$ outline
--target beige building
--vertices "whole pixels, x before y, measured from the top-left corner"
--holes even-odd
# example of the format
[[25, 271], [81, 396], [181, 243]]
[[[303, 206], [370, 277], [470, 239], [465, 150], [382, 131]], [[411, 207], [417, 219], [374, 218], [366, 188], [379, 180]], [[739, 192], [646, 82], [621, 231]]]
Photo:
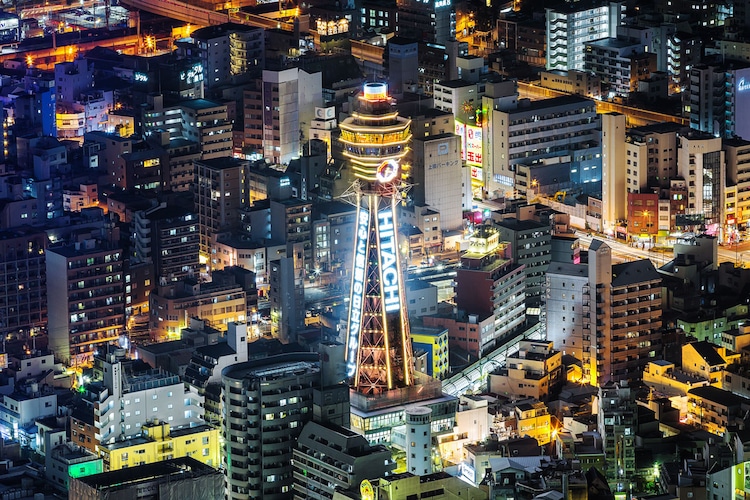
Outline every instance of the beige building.
[[248, 292], [253, 293], [255, 282], [254, 274], [249, 272], [252, 276], [252, 283], [238, 283], [234, 275], [215, 270], [212, 282], [202, 283], [195, 279], [189, 278], [159, 286], [149, 297], [151, 338], [155, 340], [162, 339], [179, 340], [183, 328], [190, 327], [190, 318], [200, 318], [205, 320], [214, 328], [225, 331], [229, 322], [244, 323], [248, 314]]
[[545, 71], [541, 72], [540, 86], [546, 88], [567, 93], [580, 95], [592, 98], [601, 98], [601, 78], [594, 74], [583, 71], [571, 70], [569, 71]]
[[686, 396], [690, 389], [697, 387], [709, 385], [708, 380], [696, 375], [685, 372], [676, 368], [673, 363], [663, 360], [657, 360], [648, 363], [644, 369], [643, 374], [643, 382], [657, 392], [669, 397]]
[[457, 477], [451, 476], [443, 471], [423, 476], [416, 476], [410, 473], [397, 474], [364, 483], [355, 489], [343, 491], [338, 490], [334, 492], [333, 500], [341, 500], [371, 498], [377, 500], [410, 500], [414, 498], [428, 498], [436, 500], [484, 500], [488, 498], [488, 493], [479, 488], [470, 485]]
[[698, 341], [682, 346], [682, 370], [687, 373], [709, 381], [710, 385], [717, 387], [721, 387], [723, 370], [734, 360], [738, 361], [739, 355], [732, 354], [727, 352], [726, 348], [716, 346], [706, 341]]
[[490, 374], [488, 380], [490, 393], [496, 394], [515, 399], [532, 398], [539, 400], [545, 400], [549, 393], [551, 388], [562, 382], [563, 375], [562, 368], [562, 353], [554, 348], [553, 342], [522, 340], [519, 345], [519, 351], [508, 356], [507, 361], [507, 367]]
[[750, 400], [716, 387], [708, 386], [691, 389], [688, 394], [687, 420], [689, 424], [695, 425], [715, 435], [723, 436], [728, 426], [742, 424], [744, 416], [750, 408]]

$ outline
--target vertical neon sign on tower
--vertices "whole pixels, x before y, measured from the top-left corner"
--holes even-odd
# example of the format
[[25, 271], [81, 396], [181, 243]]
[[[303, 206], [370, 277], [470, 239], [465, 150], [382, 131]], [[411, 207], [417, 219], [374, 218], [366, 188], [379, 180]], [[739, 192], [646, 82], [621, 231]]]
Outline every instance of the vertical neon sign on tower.
[[402, 198], [403, 180], [408, 174], [408, 165], [403, 162], [411, 141], [410, 120], [399, 116], [387, 91], [387, 84], [366, 84], [358, 99], [358, 105], [352, 115], [340, 124], [343, 151], [357, 180], [349, 191], [357, 208], [347, 332], [346, 366], [352, 387], [359, 392], [370, 395], [376, 395], [388, 390], [413, 384], [412, 351], [401, 269], [396, 206]]

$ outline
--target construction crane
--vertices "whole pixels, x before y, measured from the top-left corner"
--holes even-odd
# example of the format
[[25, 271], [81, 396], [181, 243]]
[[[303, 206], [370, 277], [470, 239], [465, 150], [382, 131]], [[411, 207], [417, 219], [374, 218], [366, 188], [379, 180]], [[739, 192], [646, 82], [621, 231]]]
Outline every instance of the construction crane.
[[567, 192], [565, 191], [557, 191], [554, 196], [554, 200], [563, 203], [566, 197]]

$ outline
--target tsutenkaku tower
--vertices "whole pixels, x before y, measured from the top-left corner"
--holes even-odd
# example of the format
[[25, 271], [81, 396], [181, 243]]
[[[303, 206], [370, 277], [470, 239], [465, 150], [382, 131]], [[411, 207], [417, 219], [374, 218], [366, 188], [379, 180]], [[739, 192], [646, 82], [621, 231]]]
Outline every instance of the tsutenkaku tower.
[[357, 207], [353, 268], [350, 295], [350, 307], [347, 325], [347, 374], [354, 389], [366, 395], [377, 395], [392, 389], [414, 385], [413, 360], [398, 234], [397, 207], [404, 189], [405, 168], [402, 161], [408, 152], [411, 138], [410, 120], [398, 116], [386, 85], [381, 83], [371, 83], [365, 85], [359, 97], [357, 111], [339, 125], [345, 154], [357, 179], [348, 194]]

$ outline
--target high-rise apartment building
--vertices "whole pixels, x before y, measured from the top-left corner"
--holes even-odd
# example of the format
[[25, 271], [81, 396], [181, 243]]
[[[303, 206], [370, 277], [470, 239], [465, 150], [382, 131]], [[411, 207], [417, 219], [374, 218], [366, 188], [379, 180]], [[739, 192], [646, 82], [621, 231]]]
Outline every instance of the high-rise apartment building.
[[653, 72], [657, 71], [657, 59], [656, 54], [644, 51], [644, 46], [637, 40], [611, 37], [586, 43], [585, 48], [584, 69], [600, 78], [602, 83], [608, 85], [610, 95], [628, 96], [632, 92], [638, 91], [638, 82], [649, 78]]
[[170, 207], [163, 203], [148, 210], [136, 212], [133, 222], [134, 228], [131, 242], [135, 249], [135, 258], [140, 262], [147, 263], [153, 263], [155, 276], [166, 281], [173, 281], [193, 275], [198, 269], [199, 263], [199, 257], [200, 235], [197, 215], [183, 208]]
[[609, 2], [591, 1], [576, 3], [561, 3], [553, 7], [546, 7], [546, 29], [547, 59], [546, 69], [551, 70], [584, 70], [585, 52], [585, 43], [593, 41], [616, 36], [618, 27], [623, 21], [625, 10], [625, 2]]
[[296, 342], [297, 334], [304, 326], [305, 311], [304, 290], [304, 281], [307, 274], [305, 270], [305, 258], [302, 243], [297, 244], [287, 244], [286, 254], [277, 260], [273, 260], [268, 263], [269, 270], [268, 275], [269, 288], [268, 295], [271, 308], [271, 322], [273, 334], [286, 342]]
[[253, 360], [229, 366], [222, 371], [222, 390], [224, 401], [224, 415], [222, 425], [222, 432], [225, 439], [226, 495], [230, 500], [256, 499], [267, 500], [273, 499], [286, 500], [293, 497], [294, 468], [292, 462], [293, 449], [303, 427], [313, 417], [313, 390], [320, 387], [321, 380], [320, 367], [317, 354], [303, 353], [291, 353]]
[[446, 230], [461, 229], [463, 221], [462, 217], [463, 211], [461, 190], [455, 188], [462, 183], [461, 143], [457, 135], [451, 133], [413, 139], [412, 174], [416, 184], [412, 191], [412, 195], [416, 204], [429, 206], [440, 214], [440, 230]]
[[591, 333], [588, 340], [584, 330], [584, 347], [588, 341], [591, 348], [591, 384], [614, 381], [640, 372], [650, 358], [654, 357], [661, 340], [662, 315], [661, 296], [661, 277], [648, 259], [612, 265], [610, 248], [600, 240], [594, 240], [590, 246], [588, 267], [589, 287], [584, 293], [584, 301], [590, 301], [587, 307], [584, 303], [583, 314], [591, 314], [591, 322], [585, 321], [584, 326], [589, 325]]
[[228, 117], [227, 105], [205, 99], [198, 99], [182, 100], [176, 103], [166, 103], [163, 95], [149, 95], [147, 105], [143, 110], [143, 130], [146, 137], [168, 133], [170, 141], [180, 139], [198, 144], [202, 160], [231, 157], [233, 149], [232, 134], [232, 124]]
[[735, 230], [746, 228], [750, 218], [750, 140], [736, 139], [728, 139], [722, 142], [725, 153], [727, 186], [733, 186], [736, 191], [734, 203], [727, 204], [726, 215], [726, 221], [730, 234]]
[[677, 156], [677, 168], [679, 176], [686, 181], [688, 189], [685, 213], [703, 217], [703, 222], [712, 232], [724, 225], [724, 202], [726, 183], [725, 153], [722, 149], [722, 139], [711, 134], [695, 131], [679, 137]]
[[635, 395], [631, 393], [626, 381], [618, 382], [611, 381], [599, 386], [598, 399], [597, 426], [603, 441], [603, 448], [606, 463], [605, 472], [607, 480], [613, 493], [619, 492], [625, 495], [632, 490], [632, 484], [636, 475], [636, 463], [635, 456], [637, 423], [638, 419], [638, 407], [635, 401]]
[[461, 257], [461, 265], [457, 271], [456, 282], [456, 304], [459, 310], [465, 311], [469, 314], [481, 316], [494, 315], [494, 327], [488, 334], [480, 335], [479, 352], [491, 351], [496, 341], [523, 324], [526, 318], [525, 293], [525, 280], [524, 267], [510, 259], [510, 253], [507, 243], [500, 243], [500, 234], [497, 229], [487, 225], [481, 225], [476, 228], [470, 239], [469, 249]]
[[509, 242], [512, 258], [515, 263], [524, 266], [526, 305], [530, 307], [539, 307], [541, 303], [546, 271], [549, 265], [551, 257], [551, 226], [537, 221], [515, 218], [500, 219], [496, 223], [501, 241]]
[[262, 100], [263, 154], [268, 161], [278, 164], [287, 164], [293, 159], [301, 156], [301, 148], [307, 128], [305, 124], [309, 125], [315, 117], [315, 108], [323, 105], [321, 73], [309, 73], [297, 67], [283, 70], [264, 70], [262, 81]]
[[667, 40], [667, 72], [670, 76], [670, 86], [669, 91], [670, 95], [676, 93], [683, 92], [690, 88], [690, 77], [693, 66], [700, 64], [703, 54], [703, 40], [699, 33], [676, 32], [669, 36]]
[[246, 188], [246, 174], [249, 167], [249, 162], [242, 160], [226, 158], [197, 161], [194, 163], [195, 173], [195, 210], [198, 215], [200, 234], [200, 250], [202, 258], [209, 259], [215, 236], [220, 231], [239, 227], [241, 220], [241, 209], [248, 204], [248, 192]]
[[527, 179], [527, 185], [516, 184], [516, 172], [518, 164], [530, 165], [554, 158], [560, 158], [558, 178], [568, 178], [570, 182], [582, 185], [601, 181], [600, 122], [594, 101], [578, 96], [565, 96], [537, 101], [521, 101], [516, 109], [502, 110], [494, 109], [488, 113], [489, 120], [487, 124], [488, 136], [484, 145], [484, 189], [491, 195], [503, 195], [517, 187], [521, 194], [526, 194], [526, 190], [533, 182], [534, 178]]
[[363, 480], [386, 477], [391, 473], [396, 464], [392, 459], [390, 450], [382, 445], [371, 446], [364, 437], [346, 428], [334, 424], [311, 421], [306, 424], [299, 437], [294, 452], [294, 500], [316, 500], [333, 499], [334, 491], [341, 489], [358, 488]]
[[417, 0], [397, 0], [397, 20], [395, 24], [396, 32], [400, 36], [417, 40], [428, 43], [433, 43], [445, 46], [448, 41], [455, 38], [456, 24], [455, 11], [451, 0], [438, 0], [431, 2], [421, 2]]
[[[81, 387], [82, 398], [89, 403], [81, 411], [94, 413], [93, 425], [95, 429], [94, 439], [90, 441], [84, 438], [76, 443], [97, 453], [99, 445], [112, 445], [118, 441], [141, 435], [143, 426], [157, 419], [170, 425], [172, 429], [193, 427], [203, 424], [203, 397], [198, 394], [196, 389], [185, 385], [179, 376], [158, 369], [135, 369], [136, 364], [124, 358], [126, 350], [104, 347], [101, 352], [94, 356], [94, 368], [92, 381]], [[78, 428], [78, 417], [73, 414], [72, 425]]]
[[628, 179], [626, 175], [626, 156], [625, 152], [626, 144], [626, 118], [624, 114], [616, 113], [606, 113], [601, 115], [602, 133], [602, 216], [604, 230], [609, 234], [614, 234], [617, 226], [625, 221], [627, 204], [627, 185]]
[[150, 332], [152, 339], [179, 339], [182, 329], [189, 326], [191, 318], [200, 318], [208, 321], [210, 325], [220, 330], [226, 330], [229, 323], [246, 321], [248, 314], [248, 302], [252, 301], [255, 294], [255, 273], [243, 269], [235, 268], [236, 273], [226, 269], [212, 272], [212, 282], [201, 282], [197, 277], [189, 277], [176, 281], [166, 281], [158, 286], [149, 296], [150, 324]]
[[49, 347], [58, 359], [67, 364], [76, 366], [90, 362], [95, 351], [105, 344], [118, 339], [125, 326], [124, 281], [123, 269], [124, 257], [122, 248], [109, 242], [89, 239], [70, 245], [48, 248], [46, 254], [46, 274], [56, 278], [47, 282], [48, 322]]
[[564, 354], [572, 356], [582, 362], [582, 379], [595, 384], [625, 378], [639, 372], [656, 353], [660, 342], [661, 316], [661, 278], [649, 260], [644, 260], [612, 265], [610, 248], [600, 240], [594, 240], [589, 250], [588, 264], [579, 264], [552, 262], [546, 276], [546, 337]]
[[750, 119], [745, 112], [750, 104], [750, 66], [743, 63], [719, 63], [715, 64], [703, 64], [692, 66], [688, 91], [685, 96], [690, 114], [690, 127], [715, 136], [725, 138], [739, 137], [750, 141]]
[[649, 188], [669, 188], [671, 180], [677, 178], [677, 161], [678, 135], [688, 131], [686, 127], [670, 122], [656, 124], [628, 129], [625, 138], [626, 143], [625, 160], [627, 177], [626, 186], [628, 193], [635, 192]]
[[46, 232], [26, 227], [19, 228], [0, 231], [0, 293], [0, 334], [5, 338], [8, 334], [21, 332], [25, 335], [31, 333], [31, 329], [39, 329], [47, 324], [47, 293], [45, 255], [48, 243], [48, 238]]
[[204, 83], [207, 89], [230, 82], [232, 77], [246, 74], [254, 70], [259, 72], [264, 66], [264, 43], [263, 29], [234, 23], [227, 23], [219, 25], [201, 28], [194, 31], [190, 34], [194, 46], [189, 48], [191, 55], [200, 59], [205, 76]]

